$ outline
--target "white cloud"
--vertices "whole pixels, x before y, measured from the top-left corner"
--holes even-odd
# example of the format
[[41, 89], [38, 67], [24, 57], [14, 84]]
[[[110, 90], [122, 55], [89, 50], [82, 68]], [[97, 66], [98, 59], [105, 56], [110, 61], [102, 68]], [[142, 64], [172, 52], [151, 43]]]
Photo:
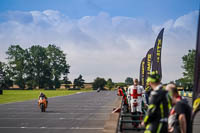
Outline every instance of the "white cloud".
[[100, 13], [96, 16], [86, 16], [79, 19], [71, 19], [58, 11], [50, 10], [46, 10], [42, 12], [38, 11], [23, 12], [19, 11], [4, 13], [0, 15], [2, 19], [0, 22], [0, 45], [1, 59], [5, 58], [5, 52], [11, 44], [19, 44], [26, 48], [32, 46], [30, 45], [39, 44], [45, 46], [51, 43], [60, 46], [67, 54], [68, 61], [71, 67], [69, 76], [71, 80], [81, 74], [82, 74], [87, 81], [91, 81], [98, 76], [107, 78], [111, 77], [115, 81], [123, 81], [127, 76], [138, 77], [139, 73], [139, 67], [141, 59], [144, 57], [149, 48], [153, 47], [155, 42], [156, 37], [159, 31], [163, 27], [165, 27], [162, 61], [163, 71], [163, 80], [168, 81], [176, 79], [182, 76], [181, 61], [181, 57], [186, 54], [188, 49], [194, 48], [196, 39], [197, 11], [195, 11], [180, 17], [175, 20], [170, 20], [161, 25], [153, 25], [145, 20], [121, 16], [111, 17], [107, 13], [103, 12]]

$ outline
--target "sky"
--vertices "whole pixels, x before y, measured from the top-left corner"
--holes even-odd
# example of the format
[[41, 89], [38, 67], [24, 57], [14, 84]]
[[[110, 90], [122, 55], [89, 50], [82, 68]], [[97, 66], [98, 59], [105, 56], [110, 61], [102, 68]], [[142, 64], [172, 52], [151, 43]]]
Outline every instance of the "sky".
[[5, 61], [6, 56], [5, 52], [11, 44], [20, 44], [23, 48], [27, 48], [33, 45], [39, 45], [46, 46], [49, 44], [54, 44], [60, 47], [67, 55], [67, 61], [71, 67], [69, 77], [72, 80], [82, 74], [86, 82], [91, 82], [97, 77], [111, 78], [116, 82], [122, 82], [128, 77], [138, 78], [140, 63], [142, 59], [150, 48], [154, 46], [156, 37], [161, 28], [165, 28], [163, 41], [162, 58], [163, 82], [168, 82], [182, 77], [182, 62], [181, 57], [186, 54], [189, 49], [195, 48], [198, 14], [199, 0], [112, 0], [0, 0], [0, 60]]

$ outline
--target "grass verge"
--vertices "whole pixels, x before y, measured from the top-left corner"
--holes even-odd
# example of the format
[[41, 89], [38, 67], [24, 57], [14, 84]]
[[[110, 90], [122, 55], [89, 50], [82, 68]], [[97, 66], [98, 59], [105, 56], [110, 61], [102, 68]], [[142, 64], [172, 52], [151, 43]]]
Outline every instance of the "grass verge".
[[6, 103], [19, 102], [24, 101], [37, 99], [41, 91], [42, 92], [49, 98], [50, 97], [60, 96], [64, 96], [74, 94], [78, 92], [88, 92], [92, 90], [3, 90], [3, 95], [0, 95], [0, 104]]

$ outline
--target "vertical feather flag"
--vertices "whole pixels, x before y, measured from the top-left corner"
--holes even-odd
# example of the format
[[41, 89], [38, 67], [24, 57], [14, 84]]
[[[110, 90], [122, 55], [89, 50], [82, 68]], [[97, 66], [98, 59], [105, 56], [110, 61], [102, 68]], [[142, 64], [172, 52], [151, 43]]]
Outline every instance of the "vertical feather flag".
[[162, 74], [161, 61], [161, 56], [162, 44], [163, 38], [164, 28], [163, 28], [158, 35], [158, 36], [155, 43], [153, 55], [153, 59], [152, 70], [153, 71], [159, 72], [158, 73], [162, 78]]
[[140, 85], [144, 86], [145, 84], [145, 76], [144, 78], [145, 74], [145, 57], [144, 57], [141, 62], [140, 67], [140, 76], [139, 74], [140, 78]]
[[153, 48], [149, 49], [149, 50], [146, 55], [145, 59], [145, 63], [144, 72], [145, 73], [144, 78], [145, 83], [144, 84], [144, 88], [146, 88], [146, 82], [147, 78], [149, 75], [151, 71], [152, 63], [154, 49]]

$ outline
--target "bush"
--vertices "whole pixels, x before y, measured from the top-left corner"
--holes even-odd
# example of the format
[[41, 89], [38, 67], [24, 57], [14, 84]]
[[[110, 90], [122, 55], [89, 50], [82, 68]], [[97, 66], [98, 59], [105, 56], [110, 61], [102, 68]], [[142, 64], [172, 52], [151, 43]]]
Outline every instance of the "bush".
[[104, 78], [97, 77], [94, 81], [92, 85], [94, 90], [95, 90], [99, 89], [97, 88], [104, 89], [105, 86], [107, 82], [106, 81]]

